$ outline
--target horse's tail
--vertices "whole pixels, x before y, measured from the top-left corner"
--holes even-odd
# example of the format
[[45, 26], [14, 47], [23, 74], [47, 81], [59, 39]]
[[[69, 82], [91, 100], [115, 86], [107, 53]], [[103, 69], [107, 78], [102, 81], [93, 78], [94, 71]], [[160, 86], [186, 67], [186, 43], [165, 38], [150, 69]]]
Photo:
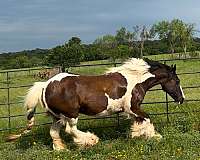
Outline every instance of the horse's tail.
[[8, 136], [6, 140], [8, 141], [12, 141], [17, 139], [23, 135], [31, 131], [32, 128], [34, 124], [34, 115], [36, 110], [36, 106], [38, 103], [39, 101], [41, 104], [42, 93], [45, 86], [46, 82], [35, 82], [34, 84], [29, 90], [25, 98], [24, 106], [27, 110], [27, 119], [28, 121], [27, 128], [24, 130], [19, 134], [13, 134]]

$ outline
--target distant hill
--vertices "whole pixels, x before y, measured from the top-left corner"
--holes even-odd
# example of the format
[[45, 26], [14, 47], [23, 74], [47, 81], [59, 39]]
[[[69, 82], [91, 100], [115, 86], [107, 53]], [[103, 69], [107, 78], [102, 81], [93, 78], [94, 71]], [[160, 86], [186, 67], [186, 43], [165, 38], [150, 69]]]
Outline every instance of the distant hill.
[[[47, 49], [43, 49], [37, 48], [33, 50], [26, 50], [18, 52], [12, 52], [4, 53], [0, 54], [0, 68], [3, 69], [7, 69], [18, 68], [22, 66], [23, 67], [30, 67], [43, 65], [43, 61], [45, 57], [48, 53], [49, 50]], [[22, 64], [23, 62], [24, 66], [20, 64]]]

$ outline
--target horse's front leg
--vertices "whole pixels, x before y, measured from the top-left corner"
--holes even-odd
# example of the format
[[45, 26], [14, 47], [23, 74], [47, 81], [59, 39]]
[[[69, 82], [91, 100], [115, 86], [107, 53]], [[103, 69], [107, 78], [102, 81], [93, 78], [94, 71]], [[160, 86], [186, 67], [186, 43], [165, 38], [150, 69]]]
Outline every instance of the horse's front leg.
[[65, 131], [70, 134], [72, 135], [74, 141], [78, 146], [85, 147], [89, 147], [94, 145], [98, 143], [99, 139], [97, 136], [89, 132], [83, 132], [77, 129], [77, 126], [78, 118], [67, 118], [66, 128]]
[[134, 114], [135, 120], [131, 126], [131, 137], [134, 138], [132, 137], [137, 137], [144, 136], [146, 138], [150, 138], [154, 137], [159, 139], [163, 137], [158, 133], [155, 131], [155, 127], [154, 127], [153, 123], [150, 122], [150, 118], [149, 118], [148, 114], [146, 114], [141, 108], [140, 110], [140, 106], [134, 105], [136, 106], [132, 106], [131, 109], [132, 113]]

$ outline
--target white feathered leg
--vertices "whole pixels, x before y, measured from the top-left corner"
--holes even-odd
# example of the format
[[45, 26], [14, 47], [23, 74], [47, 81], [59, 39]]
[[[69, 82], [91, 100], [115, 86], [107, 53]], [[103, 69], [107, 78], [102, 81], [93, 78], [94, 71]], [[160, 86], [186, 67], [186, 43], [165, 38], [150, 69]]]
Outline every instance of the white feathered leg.
[[97, 136], [89, 132], [83, 132], [77, 129], [77, 126], [78, 118], [74, 118], [70, 119], [67, 119], [68, 123], [66, 123], [66, 127], [65, 131], [68, 133], [70, 133], [73, 137], [74, 142], [79, 146], [83, 147], [87, 147], [92, 146], [98, 143], [99, 139]]
[[59, 133], [60, 135], [60, 128], [62, 127], [62, 123], [59, 122], [61, 121], [56, 121], [54, 120], [50, 129], [50, 134], [52, 138], [53, 142], [53, 149], [55, 150], [59, 150], [57, 151], [64, 149], [65, 147], [64, 143], [62, 142], [62, 138], [61, 140]]
[[131, 127], [131, 138], [143, 136], [145, 136], [145, 138], [150, 138], [154, 137], [159, 139], [163, 137], [158, 133], [155, 130], [155, 128], [153, 124], [151, 122], [150, 124], [150, 119], [145, 119], [143, 122], [139, 123], [136, 121], [134, 121], [133, 125]]

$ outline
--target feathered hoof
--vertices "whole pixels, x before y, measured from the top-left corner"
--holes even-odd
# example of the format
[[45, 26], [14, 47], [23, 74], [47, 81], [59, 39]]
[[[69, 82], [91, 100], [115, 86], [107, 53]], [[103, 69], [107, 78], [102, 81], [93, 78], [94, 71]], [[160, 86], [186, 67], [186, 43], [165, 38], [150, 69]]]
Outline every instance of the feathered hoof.
[[161, 140], [162, 139], [162, 135], [157, 132], [156, 132], [154, 136], [152, 137], [155, 138], [157, 140]]
[[60, 151], [65, 149], [65, 144], [61, 142], [63, 141], [61, 140], [55, 139], [57, 140], [53, 140], [53, 149], [57, 151]]
[[21, 134], [12, 134], [7, 137], [5, 139], [6, 142], [11, 142], [16, 140], [21, 137]]
[[95, 135], [89, 132], [88, 132], [84, 134], [79, 137], [74, 137], [74, 141], [78, 146], [82, 148], [86, 148], [91, 147], [95, 145], [99, 142], [99, 138]]

